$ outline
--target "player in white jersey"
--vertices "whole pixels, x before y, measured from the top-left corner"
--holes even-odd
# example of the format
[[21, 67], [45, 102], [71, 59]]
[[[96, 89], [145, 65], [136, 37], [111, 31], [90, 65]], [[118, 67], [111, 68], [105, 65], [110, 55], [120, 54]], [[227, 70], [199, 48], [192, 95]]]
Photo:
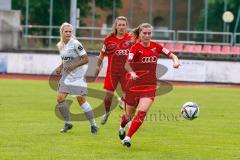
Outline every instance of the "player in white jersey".
[[85, 75], [87, 70], [88, 64], [87, 66], [88, 60], [87, 54], [81, 43], [72, 36], [72, 32], [73, 28], [71, 24], [65, 22], [61, 25], [60, 30], [61, 39], [58, 43], [57, 46], [59, 50], [62, 60], [62, 64], [57, 68], [56, 73], [62, 75], [62, 76], [59, 82], [57, 99], [59, 111], [64, 118], [65, 122], [64, 128], [61, 129], [61, 132], [66, 132], [73, 127], [70, 118], [68, 105], [65, 100], [68, 94], [76, 97], [79, 104], [84, 111], [86, 118], [90, 121], [91, 127], [91, 133], [96, 134], [98, 130], [98, 128], [95, 122], [93, 113], [92, 108], [86, 100], [84, 96], [87, 94], [87, 84], [85, 79]]

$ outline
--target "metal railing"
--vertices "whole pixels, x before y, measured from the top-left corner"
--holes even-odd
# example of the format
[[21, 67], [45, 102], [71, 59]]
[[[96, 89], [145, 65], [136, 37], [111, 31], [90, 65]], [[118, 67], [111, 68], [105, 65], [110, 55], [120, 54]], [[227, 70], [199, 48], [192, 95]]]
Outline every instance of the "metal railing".
[[240, 46], [240, 33], [235, 33], [234, 36], [234, 45], [236, 45]]
[[209, 32], [199, 31], [186, 31], [181, 30], [177, 31], [177, 38], [176, 36], [177, 41], [181, 41], [184, 42], [184, 41], [188, 42], [192, 42], [195, 44], [201, 44], [218, 45], [233, 45], [234, 36], [233, 33], [227, 32], [215, 32], [207, 31]]
[[[198, 31], [168, 30], [157, 29], [153, 31], [153, 39], [159, 42], [166, 43], [172, 43], [179, 42], [189, 44], [200, 44], [221, 45], [240, 45], [240, 33], [220, 32], [210, 32]], [[60, 40], [59, 33], [59, 26], [53, 26], [29, 25], [27, 26], [23, 25], [22, 28], [22, 35], [23, 41], [22, 48], [34, 48], [38, 49], [41, 48], [45, 48], [56, 49], [56, 43]], [[102, 42], [104, 38], [111, 30], [111, 28], [103, 27], [76, 27], [76, 38], [81, 41], [87, 50], [100, 50], [102, 46]], [[128, 30], [131, 31], [131, 29]]]
[[[51, 48], [56, 48], [56, 43], [60, 40], [59, 31], [59, 26], [54, 26], [48, 27], [50, 26], [34, 25], [29, 25], [27, 26], [23, 25], [21, 30], [26, 31], [22, 33], [23, 41], [24, 42], [22, 46], [22, 48]], [[86, 49], [91, 49], [93, 50], [100, 49], [102, 45], [102, 42], [105, 36], [110, 32], [109, 28], [93, 27], [77, 27], [76, 30], [76, 35], [75, 37], [83, 43]], [[48, 34], [52, 32], [52, 35]]]

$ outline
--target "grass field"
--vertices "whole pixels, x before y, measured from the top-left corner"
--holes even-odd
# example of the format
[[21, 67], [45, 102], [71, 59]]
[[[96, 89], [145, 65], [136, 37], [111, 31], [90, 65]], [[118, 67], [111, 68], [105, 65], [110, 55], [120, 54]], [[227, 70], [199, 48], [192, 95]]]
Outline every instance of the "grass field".
[[[240, 159], [240, 105], [239, 101], [240, 95], [240, 90], [235, 88], [197, 87], [186, 86], [176, 87], [169, 93], [156, 98], [155, 102], [151, 109], [146, 121], [140, 129], [134, 136], [132, 140], [132, 148], [127, 148], [122, 146], [118, 137], [118, 131], [121, 112], [123, 111], [117, 108], [113, 111], [107, 124], [103, 126], [100, 125], [100, 116], [96, 120], [100, 127], [98, 135], [91, 135], [88, 121], [73, 122], [74, 128], [66, 134], [62, 134], [58, 131], [63, 126], [63, 122], [56, 117], [54, 113], [55, 101], [56, 92], [49, 88], [47, 81], [29, 80], [16, 80], [0, 79], [0, 160], [61, 160], [77, 160], [84, 159], [93, 160], [106, 159], [113, 160], [118, 159], [157, 160], [231, 160]], [[194, 101], [199, 104], [201, 112], [199, 118], [192, 121], [188, 121], [179, 116], [179, 112], [181, 105], [187, 101]], [[103, 102], [99, 99], [87, 98], [93, 107]], [[103, 84], [99, 83], [91, 83], [88, 87], [101, 90]], [[75, 101], [71, 109], [72, 112], [81, 112]]]

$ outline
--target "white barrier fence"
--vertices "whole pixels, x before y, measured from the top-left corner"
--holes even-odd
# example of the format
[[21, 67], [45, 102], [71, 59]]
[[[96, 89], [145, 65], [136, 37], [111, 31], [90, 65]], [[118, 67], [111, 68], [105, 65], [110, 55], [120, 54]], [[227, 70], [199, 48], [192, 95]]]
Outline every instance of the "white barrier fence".
[[[161, 59], [157, 62], [167, 67], [169, 71], [159, 79], [166, 80], [177, 81], [200, 82], [232, 83], [240, 84], [240, 73], [239, 75], [240, 67], [240, 63], [238, 62], [209, 61], [195, 60], [180, 60], [181, 65], [179, 69], [175, 69], [172, 67], [172, 63], [170, 59]], [[15, 53], [0, 53], [0, 73], [8, 73], [27, 74], [31, 74], [48, 75], [52, 73], [61, 62], [60, 55], [39, 54], [29, 53], [25, 54]], [[89, 56], [89, 65], [88, 76], [93, 76], [96, 65], [97, 57], [95, 56]], [[107, 59], [105, 58], [103, 62], [103, 67], [101, 72], [99, 76], [104, 77], [105, 75], [107, 64]]]

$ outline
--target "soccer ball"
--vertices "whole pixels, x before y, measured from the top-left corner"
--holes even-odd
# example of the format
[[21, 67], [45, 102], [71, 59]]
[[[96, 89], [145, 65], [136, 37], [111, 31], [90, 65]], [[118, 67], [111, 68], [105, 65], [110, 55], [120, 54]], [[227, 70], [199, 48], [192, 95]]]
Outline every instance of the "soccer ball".
[[200, 112], [199, 106], [195, 103], [193, 102], [187, 102], [184, 104], [183, 105], [181, 109], [181, 113], [184, 118], [188, 120], [192, 120], [198, 117]]

